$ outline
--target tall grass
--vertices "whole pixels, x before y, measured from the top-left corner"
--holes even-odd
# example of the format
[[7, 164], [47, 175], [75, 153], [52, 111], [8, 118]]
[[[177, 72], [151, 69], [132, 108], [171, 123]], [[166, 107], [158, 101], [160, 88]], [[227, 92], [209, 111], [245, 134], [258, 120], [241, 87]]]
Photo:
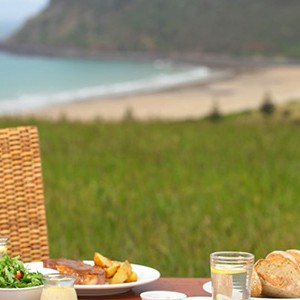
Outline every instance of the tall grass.
[[300, 198], [300, 125], [294, 122], [258, 122], [250, 117], [231, 118], [214, 123], [205, 120], [180, 122], [154, 122], [142, 123], [132, 122], [110, 123], [100, 122], [83, 123], [61, 121], [57, 122], [17, 119], [0, 119], [0, 128], [26, 124], [37, 125], [39, 129], [51, 257], [92, 259], [94, 250], [114, 259], [128, 259], [132, 262], [151, 266], [160, 270], [162, 276], [187, 276], [200, 277], [209, 276], [209, 253], [218, 250], [240, 250], [253, 252], [258, 258], [275, 249], [300, 248], [300, 229], [299, 222]]

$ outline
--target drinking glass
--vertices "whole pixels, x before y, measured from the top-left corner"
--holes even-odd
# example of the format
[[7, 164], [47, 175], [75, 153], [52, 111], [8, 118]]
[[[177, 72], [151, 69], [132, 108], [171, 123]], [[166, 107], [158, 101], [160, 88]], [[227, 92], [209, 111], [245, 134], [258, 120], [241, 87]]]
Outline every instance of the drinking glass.
[[251, 290], [251, 280], [254, 261], [254, 255], [248, 252], [226, 251], [222, 252], [215, 252], [210, 255], [210, 261], [212, 285], [212, 294], [214, 300], [250, 300]]
[[48, 275], [44, 275], [44, 285], [41, 296], [40, 300], [54, 300], [52, 299], [61, 300], [78, 300], [76, 291], [74, 287], [74, 283], [76, 279], [76, 276], [71, 275], [51, 274], [46, 274]]
[[1, 258], [3, 254], [7, 253], [7, 249], [8, 237], [6, 236], [0, 236], [0, 256]]

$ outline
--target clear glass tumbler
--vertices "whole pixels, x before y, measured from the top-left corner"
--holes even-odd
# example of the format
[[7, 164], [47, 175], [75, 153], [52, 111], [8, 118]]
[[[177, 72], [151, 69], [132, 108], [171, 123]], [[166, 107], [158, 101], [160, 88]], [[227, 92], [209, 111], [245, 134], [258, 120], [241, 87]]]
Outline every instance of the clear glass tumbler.
[[210, 255], [210, 261], [212, 285], [212, 295], [214, 300], [250, 300], [251, 290], [251, 283], [252, 273], [254, 261], [254, 255], [250, 253], [245, 252], [229, 251], [225, 251], [221, 252], [215, 252]]
[[3, 254], [7, 253], [7, 249], [8, 237], [6, 236], [0, 236], [0, 256], [1, 258]]
[[44, 275], [44, 288], [43, 288], [40, 300], [54, 300], [52, 299], [61, 300], [78, 300], [76, 291], [74, 285], [76, 278], [76, 277], [72, 275], [50, 274], [46, 274], [48, 275]]

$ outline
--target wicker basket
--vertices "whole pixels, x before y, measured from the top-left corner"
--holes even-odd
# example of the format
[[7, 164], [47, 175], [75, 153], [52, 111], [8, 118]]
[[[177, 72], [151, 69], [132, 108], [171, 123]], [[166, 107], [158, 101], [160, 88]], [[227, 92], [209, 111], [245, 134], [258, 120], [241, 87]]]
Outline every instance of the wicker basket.
[[49, 258], [48, 239], [45, 206], [44, 199], [42, 173], [41, 164], [38, 132], [37, 127], [27, 126], [12, 128], [0, 129], [0, 234], [8, 237], [8, 254], [12, 256], [19, 256], [24, 262], [39, 261]]

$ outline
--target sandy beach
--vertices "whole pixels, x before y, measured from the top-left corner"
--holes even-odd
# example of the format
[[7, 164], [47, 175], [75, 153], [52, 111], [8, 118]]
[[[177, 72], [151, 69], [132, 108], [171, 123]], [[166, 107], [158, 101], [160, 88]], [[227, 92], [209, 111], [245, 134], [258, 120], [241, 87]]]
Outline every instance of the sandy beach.
[[266, 66], [244, 71], [224, 79], [201, 84], [168, 90], [153, 92], [110, 98], [88, 99], [84, 101], [44, 108], [25, 114], [39, 118], [56, 119], [64, 117], [69, 120], [87, 121], [99, 118], [105, 120], [120, 120], [129, 114], [135, 118], [141, 120], [159, 119], [170, 120], [179, 120], [200, 118], [209, 115], [215, 104], [222, 113], [240, 112], [246, 110], [259, 108], [267, 92], [275, 104], [280, 104], [292, 101], [300, 101], [300, 65], [287, 65]]

